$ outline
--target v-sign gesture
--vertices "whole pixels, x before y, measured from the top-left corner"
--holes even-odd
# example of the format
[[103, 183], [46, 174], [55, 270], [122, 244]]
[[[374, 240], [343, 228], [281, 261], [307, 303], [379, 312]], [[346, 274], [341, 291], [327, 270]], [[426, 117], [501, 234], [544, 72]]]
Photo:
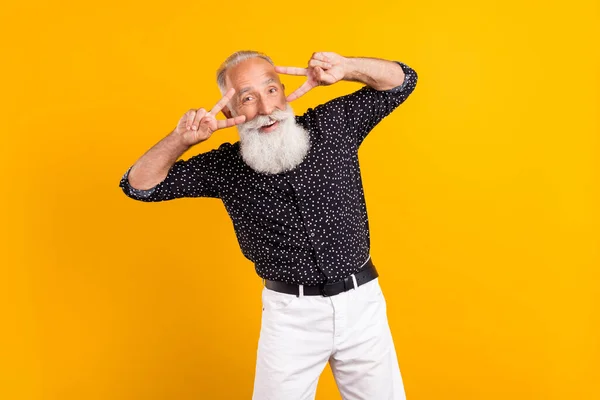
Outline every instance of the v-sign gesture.
[[208, 113], [203, 107], [197, 110], [191, 109], [183, 115], [179, 121], [175, 131], [181, 138], [184, 144], [191, 146], [208, 139], [216, 130], [234, 126], [245, 122], [245, 116], [241, 115], [234, 118], [229, 118], [225, 120], [217, 120], [216, 116], [230, 101], [235, 91], [232, 87]]
[[346, 72], [347, 59], [333, 52], [317, 52], [312, 55], [307, 68], [275, 66], [276, 72], [291, 75], [302, 75], [307, 77], [306, 82], [287, 97], [287, 101], [290, 102], [298, 98], [317, 86], [324, 86], [333, 84], [343, 79]]

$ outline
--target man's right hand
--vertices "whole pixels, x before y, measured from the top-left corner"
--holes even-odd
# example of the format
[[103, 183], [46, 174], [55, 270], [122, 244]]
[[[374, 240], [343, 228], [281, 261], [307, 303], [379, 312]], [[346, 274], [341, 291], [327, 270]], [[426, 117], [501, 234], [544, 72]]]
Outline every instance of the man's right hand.
[[207, 139], [217, 130], [237, 125], [245, 122], [245, 116], [242, 115], [224, 120], [217, 120], [216, 116], [229, 102], [236, 91], [232, 87], [208, 113], [203, 107], [197, 110], [191, 109], [183, 115], [173, 133], [180, 138], [183, 144], [190, 147]]

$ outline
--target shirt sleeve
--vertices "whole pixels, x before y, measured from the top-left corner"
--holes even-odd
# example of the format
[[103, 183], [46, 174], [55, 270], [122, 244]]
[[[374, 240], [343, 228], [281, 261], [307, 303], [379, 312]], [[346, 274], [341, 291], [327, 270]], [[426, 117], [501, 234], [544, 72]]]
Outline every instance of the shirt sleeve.
[[344, 129], [329, 129], [329, 131], [336, 131], [350, 135], [358, 148], [369, 133], [377, 124], [404, 102], [415, 89], [417, 81], [417, 73], [405, 63], [394, 61], [400, 65], [406, 75], [402, 84], [394, 88], [386, 90], [377, 90], [368, 86], [364, 86], [360, 89], [350, 94], [336, 98], [309, 111], [317, 119], [323, 120], [334, 124]]
[[127, 196], [135, 200], [147, 202], [157, 202], [186, 197], [208, 197], [219, 198], [219, 191], [221, 180], [222, 161], [228, 142], [214, 150], [196, 155], [186, 160], [179, 160], [174, 163], [164, 180], [152, 188], [144, 190], [134, 188], [129, 184], [128, 176], [132, 167], [131, 165], [121, 178], [119, 185]]

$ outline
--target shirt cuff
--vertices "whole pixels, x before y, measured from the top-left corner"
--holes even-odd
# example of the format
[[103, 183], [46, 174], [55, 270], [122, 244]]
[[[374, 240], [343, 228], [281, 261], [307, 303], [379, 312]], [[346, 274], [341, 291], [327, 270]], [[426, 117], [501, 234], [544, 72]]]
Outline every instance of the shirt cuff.
[[142, 198], [146, 198], [152, 195], [152, 193], [156, 190], [156, 186], [145, 190], [133, 188], [129, 183], [128, 178], [129, 173], [132, 167], [130, 166], [121, 179], [120, 185], [126, 192], [128, 194], [133, 197]]
[[411, 72], [410, 69], [407, 64], [403, 63], [399, 61], [393, 61], [400, 65], [405, 75], [403, 82], [399, 86], [386, 90], [384, 90], [384, 92], [395, 93], [403, 91], [406, 86], [409, 79], [409, 76]]

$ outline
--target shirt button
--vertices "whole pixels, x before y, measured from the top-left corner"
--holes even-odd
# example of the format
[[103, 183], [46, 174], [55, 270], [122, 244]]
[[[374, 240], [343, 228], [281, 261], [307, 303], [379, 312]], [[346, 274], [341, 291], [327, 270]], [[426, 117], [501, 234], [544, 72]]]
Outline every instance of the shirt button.
[[314, 237], [315, 235], [315, 233], [313, 232], [309, 234], [311, 235], [309, 236]]

